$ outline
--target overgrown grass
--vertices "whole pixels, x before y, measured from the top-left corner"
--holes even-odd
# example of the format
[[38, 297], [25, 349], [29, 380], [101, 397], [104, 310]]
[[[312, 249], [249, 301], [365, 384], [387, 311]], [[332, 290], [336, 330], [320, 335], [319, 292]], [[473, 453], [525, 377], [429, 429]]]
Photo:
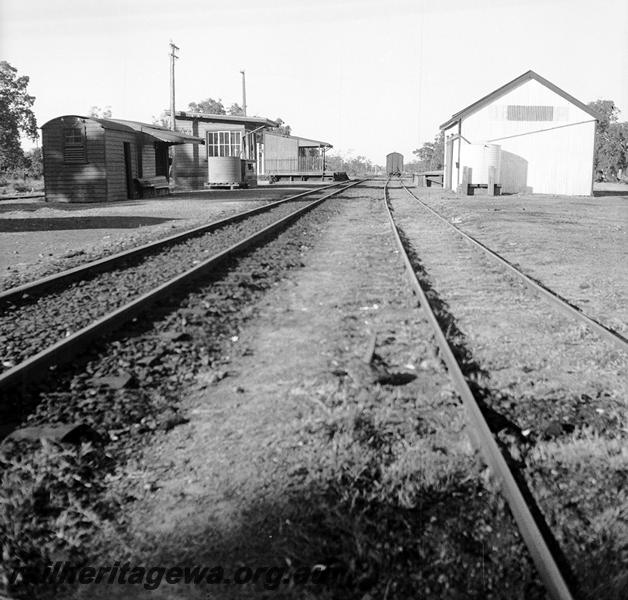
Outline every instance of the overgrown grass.
[[[463, 422], [460, 408], [441, 401], [440, 412], [434, 410], [436, 399], [382, 388], [356, 390], [342, 383], [335, 392], [321, 392], [314, 401], [319, 407], [306, 426], [313, 449], [305, 483], [310, 498], [298, 501], [299, 511], [291, 518], [283, 549], [291, 564], [328, 564], [345, 576], [328, 592], [309, 590], [315, 597], [370, 598], [539, 598], [544, 596], [501, 499], [497, 496], [464, 435], [459, 434]], [[316, 389], [296, 393], [316, 395]], [[442, 418], [447, 418], [449, 427], [443, 428]]]
[[[628, 502], [628, 448], [623, 438], [607, 439], [591, 428], [577, 428], [570, 436], [561, 440], [537, 443], [528, 458], [528, 476], [534, 481], [541, 505], [546, 510], [555, 530], [561, 538], [560, 542], [576, 572], [585, 598], [602, 598], [610, 600], [624, 600], [628, 591]], [[559, 493], [565, 500], [564, 506], [556, 507], [552, 500]]]
[[[36, 581], [46, 567], [56, 561], [64, 561], [70, 566], [82, 565], [88, 558], [87, 548], [93, 551], [100, 533], [110, 528], [110, 519], [115, 514], [118, 504], [116, 500], [106, 495], [103, 474], [111, 468], [112, 461], [103, 449], [88, 443], [72, 447], [42, 440], [37, 442], [5, 442], [0, 457], [0, 539], [2, 543], [2, 563], [0, 567], [0, 591], [11, 588], [18, 598], [32, 598], [35, 587], [28, 581]], [[9, 578], [17, 569], [22, 575], [22, 582], [16, 581], [9, 587]], [[36, 597], [42, 597], [40, 589]]]

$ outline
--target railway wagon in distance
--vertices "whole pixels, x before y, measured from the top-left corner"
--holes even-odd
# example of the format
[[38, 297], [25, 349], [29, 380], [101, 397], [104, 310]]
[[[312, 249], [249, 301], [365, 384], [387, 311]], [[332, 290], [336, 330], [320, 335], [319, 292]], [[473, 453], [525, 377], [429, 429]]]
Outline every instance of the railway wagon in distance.
[[403, 155], [397, 152], [390, 152], [386, 157], [386, 171], [388, 176], [401, 176], [403, 169]]

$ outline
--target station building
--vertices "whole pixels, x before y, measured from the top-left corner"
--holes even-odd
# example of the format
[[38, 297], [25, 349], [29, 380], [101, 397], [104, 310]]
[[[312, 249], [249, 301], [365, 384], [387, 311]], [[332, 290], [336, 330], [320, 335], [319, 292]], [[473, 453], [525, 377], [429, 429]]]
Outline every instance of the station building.
[[64, 115], [51, 120], [42, 126], [42, 143], [45, 193], [47, 201], [69, 202], [101, 202], [126, 200], [140, 197], [141, 191], [137, 185], [137, 179], [169, 176], [169, 148], [174, 145], [184, 145], [193, 148], [203, 144], [204, 139], [172, 131], [162, 127], [134, 121], [115, 119], [104, 119], [72, 115]]
[[326, 142], [300, 137], [280, 134], [275, 129], [279, 123], [263, 117], [251, 117], [202, 113], [175, 112], [175, 125], [177, 132], [205, 140], [205, 146], [201, 147], [196, 144], [186, 144], [175, 149], [173, 161], [175, 182], [178, 189], [203, 189], [207, 184], [211, 187], [265, 184], [280, 181], [322, 181], [334, 177], [326, 168], [325, 153], [332, 145]]
[[489, 168], [493, 166], [496, 184], [501, 185], [501, 193], [529, 193], [587, 195], [592, 194], [594, 142], [597, 116], [583, 103], [533, 71], [528, 71], [458, 112], [440, 127], [445, 137], [444, 188], [457, 190], [466, 172], [470, 184], [487, 185]]
[[188, 144], [177, 148], [173, 154], [173, 175], [178, 189], [204, 189], [206, 183], [214, 183], [218, 185], [248, 185], [256, 183], [259, 147], [263, 137], [262, 132], [266, 129], [278, 126], [278, 122], [262, 117], [252, 117], [183, 112], [175, 112], [175, 127], [177, 132], [203, 139], [206, 145], [202, 148], [195, 144]]

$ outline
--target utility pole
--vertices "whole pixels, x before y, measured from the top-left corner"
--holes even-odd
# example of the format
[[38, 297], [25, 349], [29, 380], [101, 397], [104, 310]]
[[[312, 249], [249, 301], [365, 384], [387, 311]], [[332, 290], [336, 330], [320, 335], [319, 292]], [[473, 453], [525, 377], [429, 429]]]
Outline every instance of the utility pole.
[[246, 88], [245, 71], [241, 69], [240, 73], [242, 74], [242, 96], [243, 106], [242, 105], [244, 117], [245, 116], [247, 115], [246, 92]]
[[176, 54], [176, 51], [180, 49], [171, 41], [170, 42], [170, 90], [170, 127], [173, 132], [175, 129], [175, 60], [179, 58]]
[[[170, 129], [174, 131], [176, 130], [175, 121], [175, 61], [178, 57], [175, 52], [180, 49], [170, 40], [170, 123]], [[169, 161], [168, 178], [170, 183], [175, 183], [175, 167], [176, 159], [174, 146], [170, 146], [169, 151]]]

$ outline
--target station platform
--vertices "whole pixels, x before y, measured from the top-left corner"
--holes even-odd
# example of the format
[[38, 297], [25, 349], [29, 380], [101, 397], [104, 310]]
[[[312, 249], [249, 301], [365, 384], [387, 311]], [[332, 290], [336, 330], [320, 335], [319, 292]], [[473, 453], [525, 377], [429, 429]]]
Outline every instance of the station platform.
[[258, 177], [258, 184], [270, 183], [289, 182], [316, 182], [314, 181], [325, 182], [334, 181], [337, 174], [333, 171], [324, 170], [326, 171], [278, 171], [271, 173], [267, 173]]

